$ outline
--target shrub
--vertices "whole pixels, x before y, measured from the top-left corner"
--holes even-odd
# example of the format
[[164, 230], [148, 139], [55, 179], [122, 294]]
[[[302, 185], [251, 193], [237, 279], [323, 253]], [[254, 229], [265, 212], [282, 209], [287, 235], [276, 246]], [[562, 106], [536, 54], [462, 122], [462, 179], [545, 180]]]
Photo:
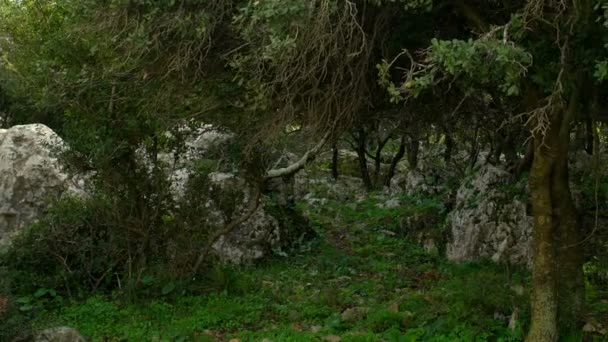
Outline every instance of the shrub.
[[32, 294], [39, 288], [52, 288], [67, 294], [75, 294], [82, 289], [96, 289], [104, 287], [109, 283], [116, 281], [115, 274], [121, 274], [128, 256], [126, 235], [116, 234], [116, 229], [108, 224], [117, 221], [108, 216], [113, 215], [111, 204], [100, 199], [84, 199], [68, 198], [56, 203], [43, 218], [16, 238], [8, 252], [2, 256], [1, 263], [5, 265], [14, 285], [14, 291], [21, 294]]

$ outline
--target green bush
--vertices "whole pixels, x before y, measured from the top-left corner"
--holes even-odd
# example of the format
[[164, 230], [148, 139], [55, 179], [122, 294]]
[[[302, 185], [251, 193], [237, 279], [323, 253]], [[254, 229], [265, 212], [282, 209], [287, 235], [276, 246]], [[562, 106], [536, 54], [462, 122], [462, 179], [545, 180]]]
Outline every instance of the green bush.
[[153, 226], [146, 226], [147, 220], [137, 221], [124, 210], [130, 210], [122, 203], [96, 194], [86, 198], [67, 198], [55, 203], [41, 219], [18, 236], [6, 253], [0, 256], [0, 265], [4, 267], [6, 277], [11, 280], [14, 293], [24, 296], [31, 295], [41, 289], [50, 289], [63, 296], [82, 297], [91, 292], [108, 293], [118, 288], [131, 295], [164, 295], [174, 291], [170, 288], [180, 283], [180, 278], [190, 272], [198, 251], [205, 240], [208, 233], [204, 226], [192, 224], [202, 216], [200, 201], [192, 201], [193, 207], [178, 208], [173, 211], [166, 210]]
[[116, 274], [123, 274], [128, 255], [126, 236], [115, 233], [116, 229], [108, 224], [117, 221], [109, 217], [113, 212], [110, 203], [101, 200], [69, 198], [56, 203], [43, 218], [17, 237], [8, 251], [0, 259], [13, 283], [14, 291], [21, 294], [31, 294], [40, 288], [50, 288], [72, 296], [85, 289], [100, 289], [116, 281]]
[[27, 336], [31, 331], [31, 326], [30, 322], [32, 311], [20, 310], [16, 297], [12, 295], [11, 288], [12, 281], [7, 275], [7, 271], [3, 266], [0, 270], [0, 341], [10, 341], [19, 336]]

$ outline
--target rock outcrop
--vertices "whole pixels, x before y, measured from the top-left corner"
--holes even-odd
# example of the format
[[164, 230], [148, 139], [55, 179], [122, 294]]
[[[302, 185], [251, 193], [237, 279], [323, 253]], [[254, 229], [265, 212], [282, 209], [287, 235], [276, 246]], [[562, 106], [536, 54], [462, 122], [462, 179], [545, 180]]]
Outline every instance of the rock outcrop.
[[[274, 249], [280, 249], [282, 240], [281, 228], [277, 219], [266, 212], [264, 203], [260, 203], [260, 205], [250, 218], [241, 224], [228, 234], [220, 237], [212, 246], [214, 252], [222, 261], [237, 264], [251, 263], [266, 256]], [[250, 202], [252, 201], [253, 191], [248, 188], [245, 180], [232, 174], [216, 172], [209, 175], [210, 197], [206, 205], [209, 210], [204, 222], [214, 230], [223, 229], [227, 222], [237, 219], [251, 210]]]
[[48, 206], [51, 201], [56, 199], [66, 192], [77, 194], [82, 194], [84, 186], [82, 180], [76, 181], [70, 178], [62, 169], [58, 161], [54, 156], [54, 150], [65, 148], [62, 140], [49, 127], [39, 124], [17, 126], [0, 130], [0, 247], [6, 246], [16, 232], [36, 221]]
[[[186, 190], [187, 183], [195, 169], [195, 163], [203, 159], [208, 159], [220, 149], [230, 142], [233, 136], [230, 133], [222, 131], [210, 125], [204, 125], [195, 129], [184, 125], [177, 128], [177, 134], [180, 138], [169, 132], [165, 133], [170, 140], [174, 140], [181, 148], [174, 148], [169, 151], [164, 151], [158, 154], [157, 158], [165, 167], [169, 177], [171, 188], [174, 198], [178, 199], [182, 198]], [[150, 161], [144, 157], [142, 162], [151, 165]], [[139, 152], [143, 157], [143, 151]], [[184, 141], [178, 142], [181, 138]]]
[[507, 261], [513, 264], [531, 264], [531, 248], [533, 224], [533, 219], [527, 208], [527, 198], [525, 181], [514, 184], [509, 183], [510, 174], [506, 171], [491, 165], [486, 165], [478, 170], [472, 180], [464, 182], [458, 190], [454, 209], [448, 216], [452, 237], [447, 247], [447, 255], [449, 259], [456, 261], [467, 261], [482, 258], [490, 258], [497, 262]]

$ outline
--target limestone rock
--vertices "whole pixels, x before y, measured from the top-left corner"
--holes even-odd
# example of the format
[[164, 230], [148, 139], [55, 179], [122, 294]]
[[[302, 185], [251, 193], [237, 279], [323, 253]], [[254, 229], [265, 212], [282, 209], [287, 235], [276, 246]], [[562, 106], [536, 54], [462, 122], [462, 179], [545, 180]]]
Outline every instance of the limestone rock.
[[[219, 238], [213, 246], [213, 251], [222, 261], [237, 264], [250, 263], [267, 256], [269, 251], [281, 247], [281, 230], [278, 220], [265, 211], [264, 203], [260, 203], [259, 207], [251, 217], [227, 235]], [[208, 175], [210, 186], [209, 192], [210, 196], [206, 205], [209, 210], [204, 220], [207, 226], [218, 230], [223, 228], [228, 220], [234, 220], [246, 214], [250, 209], [250, 198], [254, 195], [247, 185], [244, 179], [228, 173], [215, 172]]]
[[[302, 217], [289, 206], [278, 204], [270, 213], [267, 200], [263, 197], [259, 206], [249, 219], [241, 224], [228, 234], [221, 237], [212, 246], [215, 254], [224, 262], [236, 264], [246, 264], [254, 262], [267, 256], [274, 252], [280, 252], [313, 233], [306, 219]], [[250, 189], [244, 179], [228, 173], [215, 172], [208, 175], [210, 186], [207, 207], [209, 211], [204, 219], [206, 224], [213, 229], [223, 229], [228, 221], [240, 218], [251, 210], [252, 196], [255, 196], [254, 190]]]
[[[466, 261], [486, 257], [498, 262], [506, 260], [514, 264], [531, 264], [531, 250], [533, 219], [527, 212], [527, 197], [524, 184], [520, 183], [513, 185], [508, 184], [509, 173], [502, 169], [491, 165], [486, 165], [477, 172], [472, 180], [461, 185], [457, 193], [455, 207], [448, 217], [451, 230], [452, 238], [447, 247], [447, 255], [449, 259], [456, 261]], [[519, 198], [515, 194], [522, 194]]]
[[[169, 151], [165, 151], [158, 154], [158, 160], [163, 162], [168, 171], [173, 196], [178, 199], [183, 197], [189, 180], [193, 172], [195, 161], [207, 158], [218, 149], [224, 146], [233, 138], [232, 134], [218, 129], [211, 125], [204, 125], [195, 129], [190, 128], [186, 125], [182, 125], [176, 129], [174, 133], [166, 132], [167, 137], [171, 139], [177, 139], [175, 135], [179, 135], [183, 142], [183, 149], [178, 150], [174, 149]], [[145, 157], [143, 162], [152, 165]]]
[[40, 124], [14, 126], [8, 129], [0, 129], [0, 247], [8, 245], [13, 235], [25, 227], [35, 222], [48, 207], [50, 201], [58, 198], [65, 193], [83, 194], [84, 185], [82, 179], [77, 180], [71, 179], [62, 169], [54, 153], [55, 149], [61, 150], [66, 148], [60, 137], [48, 127]]
[[[203, 227], [212, 231], [218, 231], [224, 229], [229, 221], [236, 220], [250, 211], [250, 203], [255, 192], [243, 178], [226, 171], [231, 168], [221, 163], [226, 145], [230, 143], [234, 135], [210, 125], [205, 125], [197, 129], [181, 126], [176, 132], [167, 134], [179, 136], [186, 148], [179, 153], [172, 151], [159, 155], [158, 159], [163, 161], [169, 177], [173, 196], [179, 206], [188, 206], [190, 195], [195, 192], [195, 197], [203, 201], [205, 213], [201, 213]], [[302, 228], [306, 223], [304, 219], [294, 225], [287, 222], [290, 218], [288, 211], [298, 193], [306, 192], [307, 176], [300, 173], [288, 180], [279, 178], [268, 183], [267, 191], [273, 193], [276, 205], [282, 208], [281, 215], [271, 214], [267, 211], [267, 198], [263, 197], [258, 208], [252, 216], [229, 233], [221, 237], [213, 244], [212, 249], [222, 262], [237, 264], [248, 264], [268, 256], [272, 252], [288, 246], [293, 238], [292, 233], [298, 234], [298, 229], [287, 231], [295, 226]], [[217, 170], [206, 175], [196, 172], [196, 165], [202, 161], [210, 162]], [[289, 154], [284, 154], [279, 162], [289, 164], [296, 156]], [[201, 183], [192, 183], [195, 175], [207, 180]], [[301, 189], [297, 188], [301, 182]]]
[[87, 342], [78, 331], [72, 328], [66, 327], [58, 327], [44, 330], [34, 335], [34, 342]]

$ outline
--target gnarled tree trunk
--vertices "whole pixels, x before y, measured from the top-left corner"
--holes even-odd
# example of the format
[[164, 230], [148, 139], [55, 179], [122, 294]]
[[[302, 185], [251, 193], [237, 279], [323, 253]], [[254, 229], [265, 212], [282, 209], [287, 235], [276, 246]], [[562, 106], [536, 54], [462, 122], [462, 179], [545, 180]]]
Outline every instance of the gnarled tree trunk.
[[568, 110], [553, 113], [550, 125], [545, 135], [538, 134], [534, 136], [535, 150], [529, 181], [534, 218], [534, 253], [532, 307], [531, 328], [526, 341], [533, 342], [552, 342], [558, 340], [560, 330], [572, 330], [580, 327], [584, 308], [584, 282], [582, 269], [583, 257], [576, 210], [573, 204], [568, 179], [568, 148], [570, 140], [570, 127], [576, 102], [574, 98]]

